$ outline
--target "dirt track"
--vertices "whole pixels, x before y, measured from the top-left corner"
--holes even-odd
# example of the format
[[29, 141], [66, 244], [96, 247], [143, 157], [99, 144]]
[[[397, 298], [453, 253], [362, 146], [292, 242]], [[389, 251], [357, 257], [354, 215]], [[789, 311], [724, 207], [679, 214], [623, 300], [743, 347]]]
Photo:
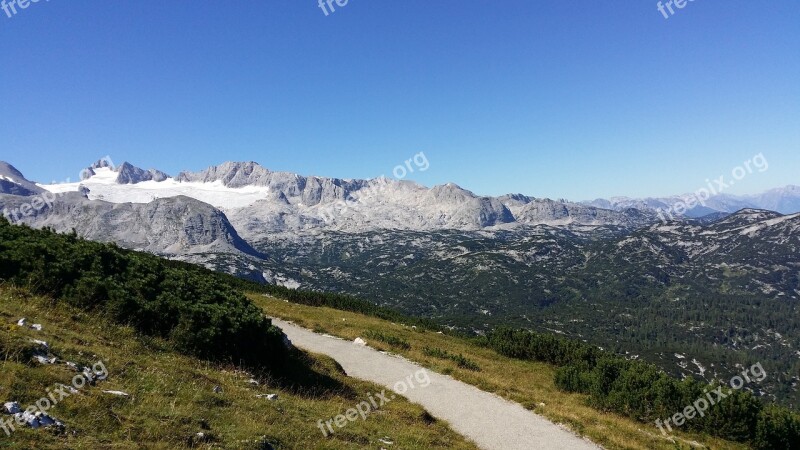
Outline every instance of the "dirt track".
[[[273, 319], [274, 324], [282, 328], [294, 345], [311, 352], [330, 356], [340, 364], [349, 376], [373, 382], [392, 390], [399, 381], [414, 387], [402, 394], [409, 400], [422, 406], [435, 417], [448, 422], [452, 429], [475, 442], [481, 448], [487, 450], [556, 450], [561, 449], [568, 450], [599, 449], [599, 447], [550, 422], [519, 405], [446, 376], [429, 371], [425, 377], [420, 376], [422, 367], [399, 357], [387, 355], [368, 347], [360, 346], [348, 341], [319, 334], [278, 319]], [[423, 388], [418, 380], [423, 378], [431, 383]]]

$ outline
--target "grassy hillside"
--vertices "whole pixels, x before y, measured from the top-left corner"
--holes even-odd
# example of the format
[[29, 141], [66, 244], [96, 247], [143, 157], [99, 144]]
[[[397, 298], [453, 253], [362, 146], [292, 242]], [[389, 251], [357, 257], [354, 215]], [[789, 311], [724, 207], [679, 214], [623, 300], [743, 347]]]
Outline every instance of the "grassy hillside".
[[[63, 363], [68, 361], [87, 366], [104, 361], [109, 377], [66, 398], [47, 412], [66, 426], [63, 432], [41, 429], [19, 428], [9, 437], [0, 429], [0, 448], [37, 449], [217, 448], [226, 449], [267, 449], [266, 443], [277, 449], [346, 449], [381, 448], [380, 439], [388, 438], [395, 443], [393, 448], [416, 449], [442, 448], [455, 449], [476, 449], [442, 423], [431, 419], [422, 408], [399, 398], [363, 420], [355, 421], [332, 437], [324, 438], [315, 422], [336, 416], [373, 393], [382, 391], [378, 386], [346, 377], [335, 362], [325, 357], [292, 353], [290, 358], [299, 360], [291, 378], [285, 379], [256, 375], [233, 365], [205, 361], [183, 354], [175, 343], [162, 338], [144, 336], [131, 327], [118, 325], [103, 315], [92, 313], [3, 284], [0, 289], [0, 402], [17, 401], [25, 408], [50, 392], [57, 383], [69, 384], [77, 372]], [[59, 361], [52, 365], [40, 365], [30, 360], [31, 339], [46, 341]], [[22, 317], [44, 326], [41, 332], [15, 324]], [[122, 391], [131, 395], [126, 397], [103, 394], [103, 390]], [[279, 394], [275, 401], [255, 397], [262, 394]], [[253, 376], [260, 380], [258, 387], [248, 383]], [[0, 413], [0, 420], [10, 417]]]

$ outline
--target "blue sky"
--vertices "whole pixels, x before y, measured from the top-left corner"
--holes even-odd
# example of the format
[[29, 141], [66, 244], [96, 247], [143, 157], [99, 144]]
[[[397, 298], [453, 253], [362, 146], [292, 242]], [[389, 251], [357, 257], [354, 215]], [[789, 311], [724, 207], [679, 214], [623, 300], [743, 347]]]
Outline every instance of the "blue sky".
[[652, 1], [621, 2], [557, 1], [352, 0], [326, 17], [315, 0], [219, 2], [174, 0], [130, 2], [43, 0], [9, 17], [0, 10], [0, 159], [11, 162], [30, 178], [40, 181], [75, 179], [80, 169], [102, 156], [175, 173], [233, 160], [256, 160], [270, 169], [349, 178], [368, 178], [391, 173], [393, 167], [420, 151], [430, 160], [430, 170], [409, 177], [427, 185], [455, 182], [480, 194], [495, 195], [511, 192], [579, 200], [613, 195], [650, 196], [692, 191], [762, 152], [771, 165], [767, 172], [750, 174], [729, 192], [755, 192], [800, 181], [800, 4], [797, 0], [729, 1], [695, 0], [666, 20]]

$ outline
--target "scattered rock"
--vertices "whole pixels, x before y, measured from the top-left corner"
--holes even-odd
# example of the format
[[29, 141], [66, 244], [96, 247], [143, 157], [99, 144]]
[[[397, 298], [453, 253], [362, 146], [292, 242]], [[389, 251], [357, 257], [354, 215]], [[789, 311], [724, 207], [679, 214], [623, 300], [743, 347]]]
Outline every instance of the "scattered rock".
[[21, 421], [26, 424], [30, 427], [34, 429], [39, 429], [40, 425], [38, 418], [33, 414], [26, 411], [22, 412], [14, 415], [15, 419], [19, 418], [18, 422]]
[[272, 444], [265, 438], [261, 440], [261, 441], [258, 445], [257, 449], [260, 450], [275, 450]]
[[393, 445], [394, 443], [389, 437], [385, 437], [378, 440], [381, 443], [387, 445]]
[[201, 432], [199, 432], [193, 435], [192, 435], [187, 438], [187, 443], [189, 447], [194, 447], [198, 444], [210, 443], [216, 440], [215, 436], [213, 434]]
[[43, 327], [41, 324], [34, 324], [29, 327], [32, 329], [38, 331], [42, 331]]
[[31, 342], [36, 344], [42, 347], [46, 350], [49, 350], [49, 346], [47, 342], [41, 340], [31, 339]]
[[105, 381], [108, 376], [106, 373], [94, 371], [88, 367], [84, 367], [82, 371], [83, 374], [86, 379], [89, 380], [90, 385], [94, 386], [97, 381]]
[[3, 411], [7, 414], [16, 414], [21, 412], [21, 408], [19, 404], [16, 402], [8, 402], [3, 404]]
[[70, 392], [72, 394], [77, 394], [79, 391], [76, 389], [74, 387], [63, 384], [58, 384], [59, 387], [65, 390]]
[[102, 392], [106, 394], [117, 396], [125, 397], [129, 397], [131, 395], [129, 394], [121, 391], [117, 391], [103, 390]]
[[50, 416], [41, 412], [37, 412], [35, 415], [41, 426], [47, 427], [52, 426], [57, 424], [57, 421], [55, 420]]
[[39, 363], [39, 364], [46, 365], [55, 364], [58, 358], [54, 357], [49, 357], [38, 354], [33, 356], [33, 359]]
[[21, 318], [17, 323], [18, 326], [22, 327], [26, 325], [26, 318]]
[[256, 380], [252, 378], [248, 381], [248, 385], [249, 384], [253, 386], [258, 386], [259, 384], [260, 383]]
[[223, 392], [223, 390], [220, 386], [216, 385], [218, 386], [214, 386], [213, 391], [214, 393], [219, 394]]
[[63, 429], [64, 427], [63, 423], [44, 413], [40, 412], [33, 414], [26, 411], [14, 414], [14, 419], [25, 424], [34, 429], [55, 427]]
[[357, 345], [362, 346], [362, 347], [367, 345], [367, 342], [363, 339], [359, 337], [358, 337], [352, 342]]
[[278, 399], [278, 394], [262, 394], [255, 397], [260, 398], [265, 398], [270, 401], [274, 401]]

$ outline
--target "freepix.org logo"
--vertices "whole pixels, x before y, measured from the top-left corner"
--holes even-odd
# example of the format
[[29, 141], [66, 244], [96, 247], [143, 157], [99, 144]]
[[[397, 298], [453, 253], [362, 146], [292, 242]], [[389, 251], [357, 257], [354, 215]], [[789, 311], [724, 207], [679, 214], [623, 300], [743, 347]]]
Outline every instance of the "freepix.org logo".
[[[2, 0], [0, 3], [0, 8], [6, 14], [8, 18], [11, 18], [17, 14], [18, 10], [22, 10], [26, 9], [33, 4], [40, 2], [42, 0]], [[50, 0], [43, 0], [48, 1]]]
[[685, 8], [688, 4], [688, 2], [692, 2], [695, 0], [668, 0], [665, 2], [659, 1], [657, 4], [657, 8], [659, 12], [661, 12], [665, 19], [669, 19], [671, 17], [676, 14], [677, 10]]
[[332, 13], [336, 12], [336, 7], [333, 5], [337, 5], [340, 7], [346, 6], [349, 2], [349, 0], [319, 0], [318, 4], [321, 10], [322, 10], [326, 17]]

